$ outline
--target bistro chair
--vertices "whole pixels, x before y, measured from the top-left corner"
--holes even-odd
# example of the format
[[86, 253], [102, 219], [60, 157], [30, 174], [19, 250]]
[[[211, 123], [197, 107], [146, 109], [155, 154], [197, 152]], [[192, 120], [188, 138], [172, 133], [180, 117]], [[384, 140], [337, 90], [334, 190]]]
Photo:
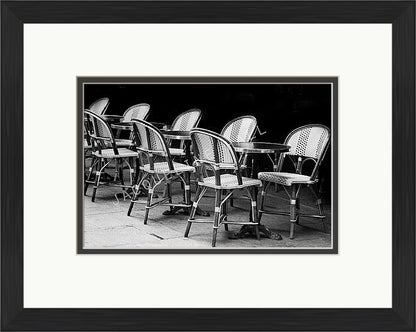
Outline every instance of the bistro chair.
[[[191, 137], [194, 148], [195, 164], [198, 168], [202, 167], [211, 169], [215, 175], [207, 177], [205, 172], [198, 172], [199, 178], [197, 191], [195, 201], [192, 206], [185, 233], [185, 237], [188, 237], [192, 223], [197, 222], [213, 222], [213, 229], [212, 246], [215, 247], [218, 228], [223, 224], [228, 231], [228, 224], [251, 225], [255, 228], [257, 239], [260, 239], [257, 214], [256, 200], [257, 198], [257, 188], [261, 186], [261, 181], [256, 179], [241, 177], [240, 166], [237, 155], [230, 141], [217, 133], [204, 129], [195, 128], [191, 130]], [[252, 221], [233, 221], [227, 220], [226, 202], [236, 189], [244, 189], [250, 198], [252, 209]], [[205, 219], [195, 219], [195, 213], [201, 199], [205, 194], [208, 188], [215, 189], [215, 198], [214, 221], [208, 221]], [[228, 173], [232, 169], [233, 174]]]
[[[279, 161], [277, 167], [277, 171], [271, 172], [262, 172], [258, 173], [258, 177], [263, 183], [263, 188], [261, 193], [259, 213], [259, 220], [263, 214], [289, 215], [290, 227], [290, 239], [294, 239], [294, 230], [295, 224], [299, 224], [299, 216], [303, 216], [322, 219], [323, 231], [325, 232], [325, 217], [322, 211], [322, 203], [313, 185], [318, 183], [318, 174], [320, 166], [330, 144], [330, 130], [326, 126], [313, 124], [300, 127], [292, 131], [287, 137], [284, 144], [290, 145], [290, 151], [280, 155]], [[282, 186], [289, 199], [290, 207], [290, 212], [272, 211], [264, 211], [264, 201], [268, 187], [272, 183]], [[319, 212], [319, 215], [308, 215], [299, 213], [299, 193], [302, 186], [306, 186], [311, 189], [316, 199]], [[294, 172], [282, 172], [282, 168], [285, 161], [289, 161], [289, 165], [293, 166]], [[304, 165], [308, 163], [312, 163], [312, 170], [309, 175], [304, 173]]]
[[92, 147], [91, 138], [89, 134], [88, 127], [88, 122], [86, 117], [84, 117], [83, 126], [83, 139], [84, 159], [84, 180], [86, 179], [87, 175], [87, 159], [92, 159]]
[[89, 111], [99, 115], [101, 115], [105, 113], [109, 105], [109, 99], [105, 97], [97, 100], [90, 105], [88, 109]]
[[[115, 186], [122, 187], [124, 191], [127, 188], [132, 188], [136, 171], [131, 166], [128, 161], [129, 158], [136, 158], [138, 153], [129, 149], [117, 147], [113, 134], [107, 122], [97, 114], [86, 110], [84, 114], [87, 124], [86, 129], [91, 140], [91, 146], [93, 159], [89, 171], [84, 187], [84, 194], [86, 194], [89, 184], [93, 183], [92, 203], [95, 201], [96, 192], [99, 186], [103, 184], [111, 184]], [[115, 174], [111, 181], [103, 182], [102, 177], [109, 165], [114, 162], [115, 164]], [[125, 185], [123, 175], [123, 164], [126, 163], [130, 171], [130, 186]], [[92, 179], [94, 174], [94, 181]]]
[[150, 110], [150, 105], [146, 103], [139, 103], [128, 108], [124, 113], [122, 122], [129, 122], [133, 120], [133, 119], [146, 120], [149, 114]]
[[254, 116], [247, 115], [241, 116], [234, 119], [228, 122], [223, 128], [220, 134], [231, 142], [250, 142], [253, 138], [256, 131], [257, 125], [257, 120]]
[[[176, 131], [189, 131], [194, 128], [197, 127], [201, 119], [202, 114], [201, 110], [197, 108], [193, 108], [178, 115], [173, 122], [169, 130]], [[180, 140], [180, 144], [178, 148], [170, 147], [170, 154], [175, 157], [178, 156], [182, 158], [186, 157], [185, 156], [184, 147], [184, 142]], [[192, 161], [188, 161], [188, 163], [192, 163]]]
[[[233, 143], [238, 142], [248, 142], [252, 141], [255, 135], [257, 127], [257, 119], [253, 116], [249, 115], [245, 115], [236, 118], [228, 122], [222, 129], [221, 134], [231, 142]], [[242, 169], [246, 169], [247, 155], [242, 153], [240, 157], [240, 166]], [[230, 199], [230, 205], [233, 206], [233, 196]], [[251, 160], [254, 162], [254, 159]]]
[[[239, 142], [251, 142], [254, 138], [257, 128], [257, 120], [254, 116], [246, 115], [234, 119], [228, 122], [224, 127], [220, 133], [232, 143]], [[247, 155], [243, 154], [240, 158], [240, 163], [241, 167], [246, 168]]]
[[[134, 203], [146, 203], [145, 209], [144, 224], [147, 224], [149, 210], [155, 206], [164, 205], [170, 206], [170, 210], [174, 207], [191, 208], [190, 185], [190, 173], [194, 172], [195, 168], [191, 166], [173, 161], [171, 157], [167, 143], [161, 132], [153, 125], [145, 121], [132, 118], [135, 145], [140, 153], [141, 165], [141, 176], [137, 178], [134, 193], [128, 210], [127, 215], [130, 216]], [[179, 179], [183, 183], [185, 200], [185, 203], [173, 203], [171, 187], [172, 182]], [[153, 202], [154, 190], [161, 184], [165, 184], [167, 189], [167, 195], [156, 202]], [[141, 186], [145, 187], [148, 193], [146, 202], [137, 201]]]
[[[131, 122], [132, 120], [133, 119], [146, 120], [150, 112], [150, 105], [146, 103], [140, 103], [130, 107], [124, 112], [122, 121], [120, 122]], [[133, 135], [131, 131], [129, 139], [125, 139], [119, 138], [120, 134], [121, 134], [121, 130], [117, 130], [116, 136], [116, 140], [117, 146], [126, 146], [128, 147], [132, 145]]]

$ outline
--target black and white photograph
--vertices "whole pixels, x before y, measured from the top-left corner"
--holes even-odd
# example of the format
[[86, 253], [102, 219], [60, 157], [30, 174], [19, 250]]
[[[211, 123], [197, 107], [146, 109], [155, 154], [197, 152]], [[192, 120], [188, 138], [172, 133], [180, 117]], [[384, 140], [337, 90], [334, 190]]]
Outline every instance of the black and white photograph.
[[337, 253], [336, 163], [337, 77], [247, 78], [148, 78], [78, 77], [78, 140], [79, 190], [78, 253], [211, 252], [256, 253], [265, 251], [288, 253]]
[[415, 331], [415, 183], [415, 72], [415, 0], [375, 1], [338, 0], [272, 1], [180, 1], [117, 1], [1, 0], [1, 222], [1, 331], [19, 331]]

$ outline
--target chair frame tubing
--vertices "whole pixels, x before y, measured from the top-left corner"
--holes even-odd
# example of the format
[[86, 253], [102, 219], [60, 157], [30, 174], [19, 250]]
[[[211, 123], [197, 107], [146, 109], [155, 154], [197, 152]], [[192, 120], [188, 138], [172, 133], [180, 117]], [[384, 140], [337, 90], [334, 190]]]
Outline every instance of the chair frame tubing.
[[[149, 172], [145, 171], [144, 168], [140, 171], [140, 175], [137, 177], [133, 192], [133, 196], [131, 200], [127, 215], [130, 216], [135, 203], [144, 203], [145, 207], [144, 224], [147, 224], [149, 212], [150, 209], [160, 205], [170, 206], [171, 211], [173, 207], [191, 208], [190, 179], [190, 172], [175, 172], [172, 160], [166, 140], [160, 130], [151, 124], [143, 120], [133, 119], [132, 121], [133, 125], [134, 143], [138, 151], [140, 151], [140, 157], [146, 156], [149, 163]], [[184, 197], [185, 203], [173, 203], [171, 185], [177, 179], [181, 180], [184, 188]], [[159, 174], [155, 172], [155, 157], [163, 157], [167, 163], [170, 173], [164, 174]], [[151, 142], [150, 135], [151, 131], [158, 136], [162, 145], [162, 150], [158, 151], [151, 150]], [[153, 203], [154, 190], [161, 184], [166, 184], [166, 189], [162, 199], [157, 202]], [[139, 201], [138, 197], [140, 193], [140, 188], [148, 177], [149, 183], [147, 190], [147, 198], [146, 202]], [[148, 149], [141, 145], [138, 125], [143, 126], [145, 130]]]
[[[119, 152], [112, 132], [107, 122], [102, 117], [91, 111], [85, 110], [84, 112], [87, 117], [86, 125], [86, 129], [91, 142], [93, 156], [88, 175], [84, 182], [84, 195], [86, 195], [89, 184], [93, 184], [92, 202], [95, 202], [96, 193], [100, 185], [106, 185], [116, 187], [121, 187], [124, 192], [128, 189], [132, 189], [134, 184], [133, 180], [136, 176], [138, 170], [131, 166], [128, 160], [133, 157], [98, 157], [94, 155], [95, 151], [101, 154], [103, 149], [107, 148], [108, 143], [110, 143], [114, 153], [114, 156], [119, 156]], [[101, 175], [112, 162], [116, 162], [114, 179], [111, 181], [101, 182]], [[129, 169], [130, 181], [130, 185], [125, 185], [123, 173], [124, 168], [123, 163], [126, 163]], [[108, 137], [102, 137], [98, 135], [97, 122], [101, 122], [101, 125], [105, 127], [108, 132]], [[118, 178], [121, 184], [116, 184]], [[95, 175], [94, 180], [91, 178], [93, 174]]]
[[[312, 171], [310, 178], [311, 183], [307, 184], [301, 183], [293, 183], [290, 187], [290, 192], [286, 186], [276, 183], [274, 184], [282, 187], [289, 198], [289, 213], [280, 211], [264, 211], [264, 202], [267, 190], [269, 185], [274, 182], [263, 181], [263, 187], [260, 200], [259, 219], [261, 219], [262, 214], [285, 215], [289, 215], [290, 227], [289, 235], [290, 239], [294, 239], [294, 234], [295, 224], [299, 225], [299, 218], [300, 216], [312, 218], [317, 218], [322, 219], [323, 231], [326, 232], [325, 218], [322, 207], [322, 201], [317, 192], [314, 190], [313, 185], [318, 182], [318, 175], [320, 166], [329, 148], [331, 135], [329, 130], [326, 126], [313, 124], [315, 125], [307, 125], [297, 128], [291, 132], [289, 134], [285, 140], [285, 145], [289, 142], [293, 134], [305, 128], [314, 127], [320, 127], [326, 129], [328, 132], [328, 140], [317, 158], [299, 156], [288, 153], [284, 153], [280, 155], [277, 167], [277, 172], [281, 172], [287, 156], [295, 169], [295, 174], [302, 174], [303, 165], [308, 161], [313, 161], [315, 165]], [[319, 215], [303, 214], [299, 213], [300, 207], [299, 193], [302, 186], [306, 186], [310, 188], [316, 199], [316, 203], [318, 207]], [[294, 161], [293, 157], [297, 157], [297, 161]]]
[[[195, 213], [201, 199], [209, 188], [199, 183], [196, 195], [187, 224], [184, 236], [188, 237], [193, 222], [213, 223], [212, 247], [216, 247], [216, 241], [218, 229], [223, 223], [227, 232], [228, 230], [228, 224], [250, 225], [255, 227], [256, 235], [257, 239], [260, 240], [259, 229], [259, 225], [257, 209], [257, 188], [254, 186], [242, 188], [248, 192], [251, 201], [250, 218], [249, 222], [232, 221], [228, 220], [226, 203], [237, 189], [226, 189], [221, 187], [221, 171], [225, 171], [234, 170], [237, 180], [238, 185], [243, 185], [239, 162], [235, 151], [230, 141], [229, 141], [221, 135], [209, 130], [198, 128], [191, 130], [191, 136], [196, 156], [201, 156], [195, 136], [195, 134], [203, 134], [211, 137], [214, 146], [213, 148], [214, 160], [205, 160], [196, 158], [195, 162], [199, 180], [203, 182], [202, 170], [208, 168], [213, 169], [215, 180], [215, 189], [214, 220], [200, 219], [195, 219]], [[218, 152], [218, 146], [220, 140], [229, 150], [233, 163], [228, 166], [222, 166]]]

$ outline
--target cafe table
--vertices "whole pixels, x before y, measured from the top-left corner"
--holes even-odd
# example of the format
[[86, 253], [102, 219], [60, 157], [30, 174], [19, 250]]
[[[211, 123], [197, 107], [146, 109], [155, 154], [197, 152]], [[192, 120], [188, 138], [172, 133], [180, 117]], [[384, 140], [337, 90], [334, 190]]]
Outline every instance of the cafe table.
[[[272, 163], [273, 165], [273, 170], [276, 171], [277, 169], [278, 161], [280, 153], [289, 151], [290, 146], [283, 144], [278, 143], [262, 142], [233, 142], [233, 146], [236, 152], [247, 154], [254, 154], [252, 155], [261, 154], [266, 154]], [[253, 166], [251, 169], [251, 173], [250, 178], [255, 176], [254, 172], [254, 168]], [[252, 158], [253, 165], [254, 167], [254, 157]]]
[[101, 114], [103, 115], [99, 115], [110, 124], [117, 123], [121, 122], [123, 118], [123, 116], [119, 115]]
[[131, 122], [120, 122], [118, 123], [113, 123], [111, 124], [111, 128], [119, 130], [128, 130], [132, 131], [133, 127]]
[[[133, 123], [130, 121], [122, 122], [118, 122], [116, 121], [120, 121], [124, 118], [122, 116], [114, 115], [105, 115], [102, 117], [105, 117], [110, 124], [111, 128], [117, 130], [117, 135], [115, 136], [119, 136], [119, 132], [123, 130], [132, 132], [133, 130]], [[156, 126], [157, 127], [166, 127], [166, 124], [158, 122], [149, 122], [152, 124]], [[132, 139], [119, 139], [119, 140], [127, 143], [131, 143]], [[143, 193], [143, 195], [148, 195], [144, 193]]]
[[[111, 126], [113, 129], [122, 130], [128, 130], [132, 131], [133, 129], [133, 127], [132, 122], [115, 122], [117, 123], [112, 123]], [[166, 127], [167, 125], [163, 123], [159, 122], [149, 122], [153, 125], [159, 129], [167, 128]]]
[[[173, 140], [180, 140], [184, 142], [184, 149], [186, 161], [191, 165], [192, 164], [191, 147], [191, 138], [190, 131], [181, 131], [165, 130], [161, 130], [161, 131], [165, 138]], [[189, 214], [189, 208], [175, 207], [171, 210], [168, 210], [163, 213], [165, 215], [169, 215], [174, 214], [180, 210], [183, 209], [185, 213]], [[209, 216], [209, 212], [203, 210], [198, 207], [196, 210], [196, 214], [202, 216]]]
[[190, 131], [181, 131], [165, 130], [161, 130], [161, 131], [165, 138], [173, 140], [179, 140], [184, 142], [184, 149], [186, 161], [190, 164], [192, 164], [191, 147], [191, 138]]
[[[271, 161], [273, 165], [273, 170], [276, 172], [280, 153], [286, 152], [290, 150], [290, 146], [285, 144], [266, 142], [236, 142], [232, 143], [234, 148], [236, 152], [255, 155], [266, 154]], [[231, 235], [230, 238], [242, 238], [248, 236], [255, 236], [255, 230], [253, 226], [248, 225], [244, 225], [238, 232]], [[264, 235], [265, 237], [278, 240], [282, 239], [281, 235], [277, 233], [272, 231], [264, 225], [260, 224], [259, 229], [260, 233]], [[252, 158], [253, 164], [252, 163], [251, 176], [253, 179], [254, 175], [254, 158]], [[251, 218], [251, 212], [250, 215]]]
[[[115, 122], [117, 123], [112, 123], [110, 124], [111, 128], [117, 130], [117, 138], [120, 134], [121, 129], [122, 130], [127, 131], [133, 131], [133, 126], [132, 122]], [[162, 128], [166, 128], [167, 125], [163, 123], [159, 122], [149, 122], [152, 124], [156, 127], [160, 129]]]

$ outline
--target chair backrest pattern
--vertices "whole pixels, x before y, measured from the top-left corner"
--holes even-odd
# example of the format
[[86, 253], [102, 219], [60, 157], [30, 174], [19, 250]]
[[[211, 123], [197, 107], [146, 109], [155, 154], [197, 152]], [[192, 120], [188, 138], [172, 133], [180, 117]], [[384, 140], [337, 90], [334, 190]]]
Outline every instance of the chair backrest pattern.
[[308, 125], [296, 129], [290, 133], [286, 139], [286, 144], [290, 145], [291, 147], [290, 151], [286, 154], [294, 155], [316, 159], [319, 159], [329, 141], [330, 137], [330, 132], [328, 128], [324, 126], [320, 125]]
[[197, 162], [201, 164], [211, 167], [214, 171], [217, 185], [221, 185], [220, 174], [221, 170], [235, 169], [239, 184], [242, 183], [238, 159], [235, 151], [230, 141], [221, 135], [206, 129], [195, 128], [191, 130], [191, 137], [194, 148], [194, 155]]
[[107, 122], [98, 115], [90, 111], [86, 110], [85, 109], [84, 113], [86, 120], [86, 128], [88, 135], [91, 139], [93, 150], [99, 150], [104, 149], [109, 147], [113, 148], [115, 154], [118, 154], [118, 152], [113, 134]]
[[109, 99], [107, 98], [101, 98], [92, 103], [89, 107], [88, 110], [96, 114], [100, 115], [104, 114], [107, 109], [109, 105]]
[[257, 123], [257, 119], [253, 116], [242, 116], [232, 120], [226, 124], [222, 130], [221, 134], [231, 142], [247, 142], [251, 141], [254, 135], [256, 129]]
[[154, 170], [154, 162], [155, 160], [154, 155], [164, 157], [167, 163], [170, 170], [174, 170], [173, 164], [171, 158], [167, 144], [163, 135], [156, 127], [149, 123], [143, 120], [136, 119], [132, 119], [135, 144], [138, 150], [142, 152], [147, 157], [148, 163], [150, 166], [150, 170]]
[[[279, 159], [278, 170], [281, 171], [286, 157], [289, 157], [297, 173], [302, 174], [302, 170], [303, 166], [306, 161], [314, 161], [314, 166], [310, 176], [311, 180], [315, 180], [318, 176], [319, 168], [325, 155], [330, 143], [330, 131], [328, 127], [321, 125], [317, 125], [313, 124], [300, 127], [292, 131], [286, 138], [285, 144], [292, 146], [289, 151], [281, 155]], [[293, 160], [294, 155], [298, 157], [297, 160]]]
[[193, 128], [197, 127], [198, 124], [201, 118], [201, 110], [196, 108], [194, 108], [182, 113], [178, 116], [176, 118], [173, 123], [171, 127], [171, 130], [178, 131], [189, 131]]
[[125, 111], [123, 115], [123, 121], [125, 122], [129, 122], [133, 119], [146, 120], [146, 119], [149, 114], [150, 109], [150, 105], [146, 103], [141, 103], [132, 106]]

